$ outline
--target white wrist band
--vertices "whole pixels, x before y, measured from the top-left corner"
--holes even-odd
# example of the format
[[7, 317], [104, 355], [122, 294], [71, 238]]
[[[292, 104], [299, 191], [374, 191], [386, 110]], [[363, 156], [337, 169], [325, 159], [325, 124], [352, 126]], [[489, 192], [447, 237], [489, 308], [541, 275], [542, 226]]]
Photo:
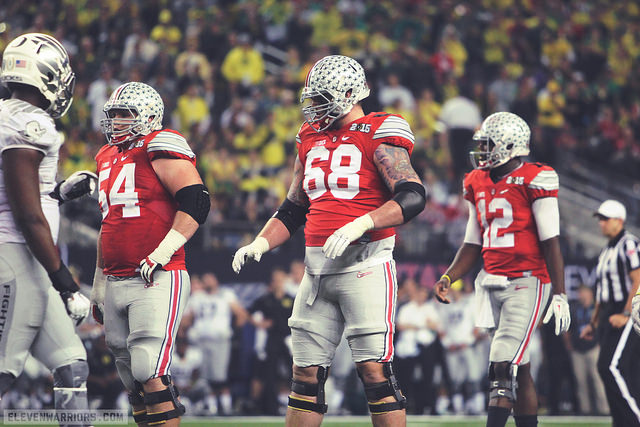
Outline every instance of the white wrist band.
[[255, 238], [254, 243], [259, 250], [263, 253], [267, 252], [269, 249], [269, 243], [267, 239], [261, 236]]
[[166, 235], [155, 250], [149, 255], [153, 260], [164, 266], [169, 262], [174, 253], [182, 247], [188, 240], [179, 232], [172, 228]]
[[375, 227], [374, 221], [373, 220], [369, 214], [365, 214], [360, 217], [356, 218], [353, 222], [353, 223], [358, 225], [363, 231], [363, 233], [372, 229]]

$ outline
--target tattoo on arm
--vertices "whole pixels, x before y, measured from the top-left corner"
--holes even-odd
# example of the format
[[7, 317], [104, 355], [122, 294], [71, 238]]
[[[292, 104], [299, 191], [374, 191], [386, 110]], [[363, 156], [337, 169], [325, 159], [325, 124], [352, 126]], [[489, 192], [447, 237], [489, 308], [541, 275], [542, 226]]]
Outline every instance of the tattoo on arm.
[[294, 203], [301, 206], [308, 207], [310, 203], [306, 194], [303, 188], [304, 172], [302, 164], [299, 159], [296, 157], [293, 174], [293, 178], [287, 195], [287, 198]]
[[419, 177], [411, 165], [408, 151], [404, 148], [396, 146], [392, 146], [387, 144], [382, 144], [374, 151], [374, 161], [381, 177], [390, 191], [393, 191], [395, 185], [401, 182], [409, 181], [420, 182]]

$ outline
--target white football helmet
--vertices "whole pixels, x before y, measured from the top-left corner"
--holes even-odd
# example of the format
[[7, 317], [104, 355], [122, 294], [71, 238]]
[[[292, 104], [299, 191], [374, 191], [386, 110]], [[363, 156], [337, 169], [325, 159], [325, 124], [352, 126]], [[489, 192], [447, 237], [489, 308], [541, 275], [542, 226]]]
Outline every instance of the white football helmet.
[[[102, 131], [110, 145], [118, 145], [145, 135], [162, 128], [164, 105], [161, 97], [158, 92], [149, 85], [139, 82], [129, 82], [121, 85], [112, 93], [109, 99], [105, 104], [103, 110], [107, 117], [101, 120]], [[113, 110], [125, 110], [129, 112], [129, 117], [113, 117]]]
[[498, 112], [491, 115], [484, 120], [479, 130], [474, 133], [473, 140], [478, 141], [480, 150], [471, 152], [470, 157], [473, 167], [479, 169], [491, 169], [501, 165], [513, 158], [520, 156], [526, 156], [529, 154], [530, 128], [522, 118], [515, 114], [508, 112]]
[[72, 102], [75, 83], [75, 76], [71, 68], [68, 54], [63, 45], [54, 38], [48, 35], [39, 33], [27, 33], [19, 36], [9, 43], [4, 50], [0, 75], [0, 82], [10, 87], [12, 83], [24, 84], [37, 88], [50, 104], [46, 111], [54, 118], [59, 118], [67, 112]]
[[300, 100], [301, 104], [310, 99], [311, 104], [303, 106], [302, 110], [308, 124], [315, 130], [319, 132], [328, 128], [335, 121], [350, 112], [355, 104], [366, 98], [370, 91], [367, 85], [363, 67], [354, 59], [340, 55], [331, 55], [321, 59], [312, 67], [307, 76]]

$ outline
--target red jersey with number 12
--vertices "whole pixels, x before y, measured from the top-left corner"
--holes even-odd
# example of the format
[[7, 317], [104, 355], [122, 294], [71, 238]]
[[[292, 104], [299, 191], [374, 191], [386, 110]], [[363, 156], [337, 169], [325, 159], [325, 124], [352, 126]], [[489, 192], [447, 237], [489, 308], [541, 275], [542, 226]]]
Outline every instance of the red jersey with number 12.
[[[378, 172], [373, 160], [375, 151], [381, 143], [403, 147], [411, 154], [414, 142], [414, 137], [407, 122], [399, 115], [384, 113], [370, 113], [336, 130], [327, 130], [318, 133], [307, 124], [303, 124], [297, 136], [299, 158], [304, 168], [304, 176], [303, 187], [310, 201], [310, 205], [305, 228], [306, 246], [323, 246], [326, 240], [334, 231], [355, 219], [379, 207], [391, 198], [391, 194]], [[387, 228], [366, 233], [360, 241], [377, 241], [395, 234], [394, 228]]]
[[[116, 146], [104, 145], [96, 156], [99, 184], [99, 202], [102, 213], [101, 248], [106, 274], [117, 276], [135, 276], [139, 274], [139, 262], [152, 252], [162, 240], [170, 229], [177, 211], [177, 204], [172, 196], [164, 187], [157, 176], [151, 164], [154, 159], [161, 158], [188, 159], [195, 165], [195, 155], [189, 147], [185, 138], [176, 131], [166, 129], [154, 132], [131, 143], [122, 151]], [[164, 268], [168, 270], [177, 269], [185, 269], [185, 255], [184, 248], [180, 248]]]
[[475, 205], [478, 221], [482, 234], [482, 252], [485, 270], [489, 273], [511, 277], [519, 277], [529, 274], [539, 278], [544, 283], [550, 282], [548, 273], [541, 249], [535, 220], [531, 206], [536, 199], [547, 197], [557, 197], [559, 185], [558, 175], [551, 167], [538, 163], [524, 163], [494, 184], [488, 170], [475, 170], [465, 175], [463, 197]]

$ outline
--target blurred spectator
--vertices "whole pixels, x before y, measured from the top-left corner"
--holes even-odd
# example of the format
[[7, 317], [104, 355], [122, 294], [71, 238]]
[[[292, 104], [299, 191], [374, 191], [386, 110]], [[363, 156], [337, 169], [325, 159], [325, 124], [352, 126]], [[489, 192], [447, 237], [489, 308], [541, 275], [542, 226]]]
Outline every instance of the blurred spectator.
[[288, 326], [288, 319], [291, 315], [293, 303], [293, 297], [287, 293], [285, 288], [287, 276], [283, 270], [277, 268], [272, 271], [268, 292], [254, 301], [250, 309], [252, 316], [252, 322], [256, 328], [254, 366], [254, 375], [251, 390], [251, 397], [257, 412], [269, 415], [280, 415], [280, 397], [283, 397], [285, 406], [289, 388], [289, 382], [292, 375], [291, 371], [292, 361], [290, 350], [291, 343], [290, 330]]
[[578, 289], [578, 300], [571, 303], [571, 310], [572, 326], [567, 335], [566, 341], [570, 351], [574, 375], [576, 379], [576, 389], [580, 413], [587, 415], [605, 415], [609, 413], [609, 409], [603, 383], [598, 373], [597, 366], [599, 347], [595, 340], [585, 340], [580, 337], [581, 332], [591, 320], [594, 308], [594, 300], [593, 289], [583, 284]]
[[187, 82], [198, 83], [203, 83], [211, 80], [212, 74], [212, 68], [206, 56], [198, 50], [199, 46], [199, 39], [195, 36], [189, 36], [186, 41], [186, 49], [176, 56], [175, 67], [177, 77]]
[[467, 172], [469, 168], [469, 154], [473, 145], [472, 137], [475, 130], [480, 126], [482, 119], [480, 111], [477, 105], [466, 96], [462, 94], [445, 101], [442, 107], [439, 118], [440, 122], [446, 127], [450, 154], [452, 160], [455, 177], [455, 184], [458, 189], [461, 184], [463, 174]]
[[177, 54], [179, 43], [182, 39], [182, 32], [178, 26], [174, 25], [171, 11], [167, 9], [164, 9], [159, 13], [157, 25], [151, 30], [150, 37], [153, 41], [157, 42], [160, 46], [161, 50], [166, 50], [172, 55]]
[[174, 125], [184, 136], [190, 140], [196, 138], [198, 139], [202, 137], [208, 132], [211, 125], [211, 118], [210, 111], [205, 99], [199, 92], [200, 87], [195, 83], [191, 83], [183, 94], [178, 97], [176, 108], [173, 117]]
[[489, 84], [488, 92], [490, 99], [490, 105], [492, 105], [492, 111], [498, 112], [501, 111], [510, 111], [510, 107], [516, 97], [517, 91], [517, 82], [509, 76], [507, 67], [501, 68], [499, 76]]
[[126, 37], [124, 44], [124, 50], [122, 54], [121, 63], [123, 70], [128, 70], [135, 67], [140, 68], [145, 72], [150, 64], [155, 58], [159, 51], [158, 45], [150, 39], [148, 33], [144, 27], [144, 24], [140, 21], [133, 22], [133, 32]]
[[555, 164], [556, 158], [556, 144], [559, 134], [565, 123], [564, 114], [565, 102], [565, 98], [561, 91], [560, 85], [555, 79], [550, 79], [544, 88], [539, 92], [537, 97], [538, 117], [537, 121], [542, 130], [541, 140], [537, 144], [533, 144], [532, 149], [537, 159], [546, 163]]
[[451, 399], [451, 404], [455, 414], [463, 414], [467, 412], [473, 414], [478, 414], [484, 411], [485, 398], [481, 383], [486, 367], [480, 364], [473, 349], [476, 340], [475, 315], [474, 300], [471, 294], [463, 290], [464, 284], [461, 279], [451, 284], [452, 304], [439, 305], [438, 309], [442, 324], [447, 326], [442, 328], [441, 337], [442, 344], [445, 350], [445, 356], [451, 381], [449, 392]]
[[[409, 413], [421, 414], [426, 410], [428, 415], [435, 407], [435, 391], [433, 387], [433, 381], [434, 369], [437, 363], [438, 349], [436, 343], [440, 329], [440, 318], [433, 301], [428, 301], [429, 291], [423, 286], [418, 286], [414, 279], [407, 279], [401, 287], [408, 289], [411, 300], [398, 309], [396, 325], [398, 333], [396, 345], [396, 356], [394, 364], [401, 387], [405, 391]], [[414, 373], [419, 366], [421, 374], [418, 378]]]
[[399, 103], [398, 108], [405, 110], [412, 110], [415, 105], [415, 100], [413, 95], [410, 90], [401, 84], [398, 75], [395, 73], [390, 73], [386, 78], [386, 84], [380, 87], [378, 94], [379, 101], [382, 107], [385, 111], [390, 106], [394, 106], [397, 102]]
[[[215, 414], [217, 406], [215, 402], [207, 402], [206, 399], [209, 394], [210, 387], [201, 375], [201, 367], [206, 360], [203, 357], [202, 353], [196, 345], [189, 345], [187, 338], [183, 336], [179, 336], [176, 340], [176, 346], [174, 356], [172, 360], [171, 373], [173, 381], [180, 393], [180, 400], [185, 406], [188, 412], [192, 414]], [[206, 402], [213, 406], [213, 408], [205, 406]]]
[[232, 48], [225, 57], [221, 67], [222, 74], [229, 83], [234, 87], [240, 86], [246, 88], [260, 84], [264, 80], [265, 66], [261, 53], [252, 46], [250, 36], [245, 33], [237, 35], [237, 45]]
[[202, 291], [194, 293], [190, 299], [185, 321], [193, 323], [189, 333], [190, 341], [196, 344], [202, 354], [202, 362], [200, 366], [203, 378], [207, 381], [212, 393], [207, 399], [207, 407], [210, 413], [217, 413], [228, 415], [232, 414], [232, 400], [228, 382], [228, 370], [231, 352], [231, 340], [233, 333], [233, 318], [237, 327], [241, 326], [246, 322], [248, 315], [246, 311], [239, 303], [235, 294], [232, 290], [220, 287], [217, 277], [212, 273], [207, 273], [202, 276]]
[[91, 341], [91, 345], [87, 347], [87, 360], [89, 367], [89, 375], [87, 379], [87, 390], [90, 407], [100, 409], [114, 409], [118, 407], [116, 403], [121, 394], [125, 392], [124, 387], [120, 379], [116, 368], [114, 356], [108, 348], [106, 344], [104, 333]]
[[111, 66], [105, 63], [102, 66], [100, 70], [100, 77], [89, 85], [87, 93], [87, 101], [91, 108], [92, 125], [94, 131], [101, 131], [100, 122], [105, 116], [103, 109], [104, 105], [113, 91], [122, 83], [113, 77], [113, 70]]

